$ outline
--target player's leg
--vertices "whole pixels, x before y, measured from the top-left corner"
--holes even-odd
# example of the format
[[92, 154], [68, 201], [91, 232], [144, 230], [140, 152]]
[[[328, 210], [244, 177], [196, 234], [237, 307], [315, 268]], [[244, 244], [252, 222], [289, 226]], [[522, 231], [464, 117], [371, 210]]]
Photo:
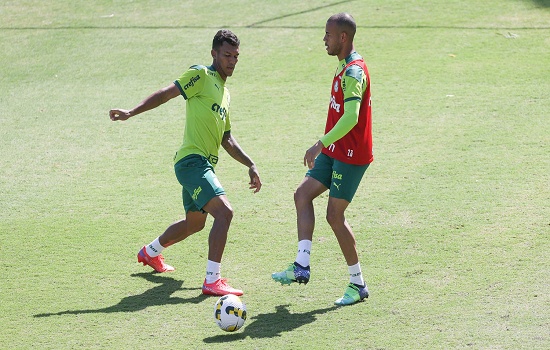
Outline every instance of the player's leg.
[[345, 217], [345, 212], [353, 198], [365, 171], [368, 166], [358, 166], [346, 164], [336, 161], [335, 160], [332, 183], [330, 189], [326, 217], [327, 221], [331, 227], [338, 241], [339, 245], [347, 263], [350, 276], [350, 280], [343, 297], [335, 301], [336, 305], [347, 305], [355, 303], [368, 297], [368, 290], [363, 278], [356, 246], [356, 241], [355, 236], [350, 226]]
[[[208, 162], [204, 158], [197, 155], [191, 155], [179, 161], [174, 167], [176, 176], [182, 187], [182, 198], [183, 204], [186, 214], [186, 218], [170, 225], [161, 236], [158, 237], [149, 244], [143, 247], [138, 254], [138, 261], [146, 265], [150, 266], [158, 272], [168, 272], [176, 270], [172, 266], [165, 264], [164, 259], [161, 253], [165, 248], [178, 242], [201, 230], [205, 224], [207, 214], [200, 210], [194, 201], [193, 194], [193, 190], [202, 186], [201, 178], [205, 168], [209, 166]], [[207, 181], [206, 185], [209, 185]]]
[[228, 230], [233, 216], [233, 210], [222, 186], [214, 171], [212, 164], [204, 157], [196, 155], [191, 155], [180, 160], [175, 166], [178, 179], [181, 184], [190, 197], [193, 205], [186, 206], [186, 210], [196, 209], [204, 213], [210, 214], [214, 219], [213, 223], [209, 236], [209, 248], [205, 279], [202, 288], [204, 294], [215, 295], [222, 295], [229, 294], [242, 295], [242, 291], [232, 288], [226, 284], [226, 280], [219, 277], [220, 273], [221, 261], [227, 239]]
[[207, 214], [199, 211], [191, 211], [186, 213], [186, 218], [178, 221], [170, 225], [160, 237], [159, 235], [159, 241], [162, 246], [166, 248], [183, 240], [195, 233], [200, 231], [204, 228], [207, 216]]
[[272, 274], [272, 279], [283, 284], [290, 284], [294, 282], [308, 284], [310, 276], [310, 255], [312, 244], [312, 240], [315, 224], [315, 217], [313, 200], [328, 189], [330, 185], [332, 163], [331, 159], [323, 154], [320, 154], [316, 159], [314, 168], [308, 171], [305, 177], [300, 184], [294, 194], [294, 199], [297, 216], [298, 246], [298, 250], [295, 261], [285, 270], [278, 272]]
[[298, 241], [305, 240], [312, 240], [315, 224], [315, 215], [314, 211], [313, 200], [328, 189], [328, 187], [315, 178], [307, 175], [300, 184], [294, 194], [294, 201], [296, 210], [297, 218]]
[[199, 211], [191, 211], [187, 213], [186, 218], [178, 221], [170, 225], [165, 231], [165, 232], [150, 243], [142, 248], [138, 254], [138, 261], [146, 265], [150, 266], [158, 272], [170, 272], [176, 270], [171, 266], [166, 264], [162, 255], [162, 251], [169, 246], [181, 241], [204, 228], [207, 214]]
[[178, 242], [201, 230], [204, 226], [206, 218], [206, 214], [199, 212], [188, 212], [186, 218], [173, 223], [165, 231], [165, 232], [150, 243], [142, 248], [138, 254], [138, 262], [151, 266], [156, 272], [170, 272], [176, 270], [171, 266], [166, 264], [162, 255], [162, 251], [169, 246]]
[[343, 199], [329, 197], [329, 203], [327, 209], [327, 220], [333, 231], [337, 239], [348, 266], [348, 271], [350, 275], [350, 281], [342, 297], [336, 300], [334, 304], [341, 305], [350, 305], [360, 301], [368, 297], [368, 288], [363, 278], [358, 256], [356, 246], [356, 242], [355, 237], [351, 228], [345, 217], [344, 213], [350, 202]]
[[221, 261], [227, 240], [228, 232], [233, 215], [233, 210], [228, 199], [225, 195], [221, 195], [212, 198], [202, 209], [214, 217], [214, 221], [209, 236], [209, 247], [206, 276], [202, 288], [203, 294], [212, 295], [220, 295], [233, 294], [239, 296], [243, 294], [242, 290], [233, 288], [227, 284], [226, 279], [222, 278], [220, 270], [221, 265]]
[[331, 227], [337, 239], [348, 266], [354, 265], [358, 263], [358, 256], [356, 248], [356, 242], [355, 237], [349, 224], [345, 218], [345, 211], [349, 204], [348, 200], [331, 197], [329, 197], [326, 216], [327, 221]]
[[222, 257], [227, 239], [228, 232], [233, 215], [233, 210], [228, 199], [224, 194], [211, 199], [203, 208], [203, 210], [210, 214], [214, 219], [212, 227], [209, 236], [209, 246], [208, 259], [215, 262], [221, 262]]

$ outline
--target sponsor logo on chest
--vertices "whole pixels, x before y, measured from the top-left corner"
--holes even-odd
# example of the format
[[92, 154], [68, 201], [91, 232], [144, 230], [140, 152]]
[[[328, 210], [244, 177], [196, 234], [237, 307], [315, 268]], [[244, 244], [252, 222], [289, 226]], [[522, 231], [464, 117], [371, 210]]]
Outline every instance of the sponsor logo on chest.
[[340, 113], [341, 104], [338, 104], [336, 101], [335, 97], [332, 95], [331, 94], [330, 107], [335, 110], [336, 110], [336, 112]]

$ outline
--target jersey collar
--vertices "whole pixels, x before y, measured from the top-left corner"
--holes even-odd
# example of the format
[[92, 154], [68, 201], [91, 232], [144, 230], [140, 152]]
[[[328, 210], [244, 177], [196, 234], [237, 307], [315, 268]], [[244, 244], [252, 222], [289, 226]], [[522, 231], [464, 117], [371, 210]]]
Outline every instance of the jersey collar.
[[216, 77], [221, 81], [223, 85], [225, 85], [225, 81], [222, 79], [220, 75], [217, 71], [213, 65], [209, 65], [211, 66], [207, 66], [207, 69], [212, 72], [214, 72]]
[[342, 69], [348, 64], [354, 60], [362, 58], [356, 51], [354, 51], [344, 59], [339, 62], [340, 64], [340, 68]]

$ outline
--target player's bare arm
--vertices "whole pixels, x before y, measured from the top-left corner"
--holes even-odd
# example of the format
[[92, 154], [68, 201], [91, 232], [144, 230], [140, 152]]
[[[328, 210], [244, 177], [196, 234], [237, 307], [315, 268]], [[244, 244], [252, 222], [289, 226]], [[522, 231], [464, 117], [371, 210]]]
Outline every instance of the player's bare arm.
[[252, 160], [244, 151], [230, 132], [226, 132], [224, 135], [221, 143], [223, 147], [231, 157], [249, 168], [250, 185], [249, 189], [254, 189], [254, 194], [260, 191], [262, 184], [260, 178], [259, 173], [255, 164]]
[[144, 112], [155, 108], [180, 95], [180, 92], [178, 88], [174, 83], [168, 86], [157, 91], [149, 96], [137, 105], [137, 106], [130, 110], [120, 109], [111, 109], [109, 113], [110, 119], [114, 121], [119, 120], [126, 120], [134, 116]]

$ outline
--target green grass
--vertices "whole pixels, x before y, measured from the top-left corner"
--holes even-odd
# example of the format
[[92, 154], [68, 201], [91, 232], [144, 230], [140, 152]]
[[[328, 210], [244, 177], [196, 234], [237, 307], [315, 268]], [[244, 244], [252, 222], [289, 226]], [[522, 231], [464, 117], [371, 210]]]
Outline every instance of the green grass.
[[[0, 349], [165, 349], [169, 348], [200, 349], [325, 349], [545, 349], [550, 346], [549, 245], [550, 224], [549, 155], [550, 67], [550, 5], [548, 1], [329, 1], [281, 2], [243, 1], [215, 2], [183, 1], [4, 1], [0, 3], [0, 189], [0, 274]], [[221, 271], [235, 287], [244, 289], [249, 318], [240, 332], [226, 335], [213, 322], [214, 299], [200, 295], [207, 250], [207, 230], [165, 251], [166, 260], [178, 268], [174, 274], [157, 275], [135, 262], [137, 251], [183, 215], [179, 186], [173, 174], [171, 158], [181, 141], [184, 118], [184, 101], [171, 102], [125, 123], [111, 123], [107, 114], [112, 107], [130, 108], [153, 91], [169, 84], [193, 63], [210, 64], [210, 40], [219, 27], [229, 27], [241, 37], [241, 55], [236, 73], [227, 83], [232, 95], [233, 134], [258, 164], [265, 187], [255, 196], [248, 191], [246, 170], [223, 153], [217, 171], [236, 211]], [[355, 48], [368, 60], [373, 92], [375, 158], [347, 216], [356, 233], [363, 269], [372, 294], [366, 303], [335, 309], [332, 302], [342, 294], [348, 277], [345, 262], [324, 216], [325, 196], [316, 201], [318, 219], [312, 253], [313, 280], [306, 286], [281, 287], [270, 280], [270, 273], [284, 268], [295, 257], [296, 239], [292, 193], [304, 175], [303, 153], [323, 132], [331, 77], [336, 61], [325, 53], [322, 40], [326, 18], [339, 11], [351, 11], [359, 25]]]

